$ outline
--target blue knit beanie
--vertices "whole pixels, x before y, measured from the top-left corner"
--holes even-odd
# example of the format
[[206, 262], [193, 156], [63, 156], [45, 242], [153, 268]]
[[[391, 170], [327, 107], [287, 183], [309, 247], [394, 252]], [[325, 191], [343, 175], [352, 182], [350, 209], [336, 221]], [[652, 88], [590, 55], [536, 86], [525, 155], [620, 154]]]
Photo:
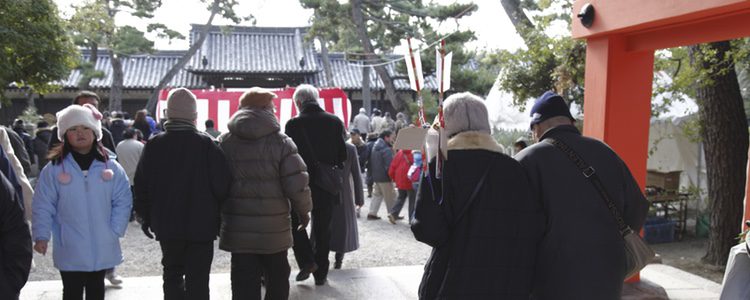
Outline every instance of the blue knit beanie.
[[575, 121], [571, 114], [567, 105], [562, 97], [554, 92], [548, 91], [538, 98], [536, 100], [531, 110], [530, 115], [531, 117], [530, 128], [533, 126], [553, 117], [564, 116], [569, 118], [573, 121]]

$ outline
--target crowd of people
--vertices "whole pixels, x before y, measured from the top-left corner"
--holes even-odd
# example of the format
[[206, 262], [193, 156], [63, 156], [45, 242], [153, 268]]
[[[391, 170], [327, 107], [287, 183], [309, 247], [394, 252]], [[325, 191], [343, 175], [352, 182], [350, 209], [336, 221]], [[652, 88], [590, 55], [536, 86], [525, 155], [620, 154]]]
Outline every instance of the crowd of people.
[[[204, 132], [196, 129], [197, 107], [195, 95], [184, 87], [170, 90], [165, 117], [159, 125], [142, 110], [130, 121], [125, 113], [113, 112], [108, 117], [98, 111], [99, 95], [82, 91], [70, 105], [56, 114], [55, 127], [41, 120], [34, 138], [26, 132], [24, 122], [15, 122], [12, 129], [0, 128], [0, 210], [4, 264], [0, 277], [0, 299], [17, 299], [32, 265], [32, 250], [45, 255], [52, 244], [54, 265], [61, 273], [64, 299], [104, 299], [104, 279], [118, 285], [123, 280], [113, 271], [124, 259], [119, 245], [130, 221], [138, 220], [144, 235], [158, 241], [162, 254], [164, 299], [209, 299], [209, 276], [216, 238], [220, 249], [231, 253], [231, 287], [233, 299], [260, 299], [263, 284], [266, 299], [288, 299], [291, 268], [286, 255], [291, 247], [300, 271], [294, 279], [301, 282], [312, 276], [316, 285], [326, 285], [329, 269], [341, 269], [345, 255], [360, 248], [357, 223], [366, 195], [372, 198], [366, 220], [380, 220], [379, 209], [385, 201], [386, 219], [393, 224], [407, 218], [416, 239], [433, 247], [419, 290], [420, 298], [583, 299], [618, 299], [624, 278], [625, 253], [615, 220], [588, 178], [596, 175], [631, 229], [639, 230], [645, 219], [647, 203], [625, 164], [605, 143], [581, 136], [563, 98], [549, 91], [534, 102], [530, 130], [537, 143], [527, 146], [524, 140], [516, 141], [516, 157], [507, 156], [490, 134], [489, 118], [483, 99], [469, 93], [452, 94], [444, 103], [444, 127], [431, 125], [424, 149], [392, 149], [400, 129], [415, 125], [401, 112], [394, 121], [388, 112], [359, 110], [346, 131], [342, 120], [319, 107], [317, 88], [303, 84], [295, 89], [293, 99], [300, 113], [281, 127], [276, 117], [272, 91], [251, 87], [239, 98], [239, 108], [228, 122], [228, 131], [220, 134], [209, 119]], [[558, 144], [580, 154], [591, 165], [582, 173]], [[29, 180], [32, 165], [40, 166], [35, 183]], [[329, 252], [336, 257], [331, 267]], [[401, 215], [408, 200], [406, 216]]]

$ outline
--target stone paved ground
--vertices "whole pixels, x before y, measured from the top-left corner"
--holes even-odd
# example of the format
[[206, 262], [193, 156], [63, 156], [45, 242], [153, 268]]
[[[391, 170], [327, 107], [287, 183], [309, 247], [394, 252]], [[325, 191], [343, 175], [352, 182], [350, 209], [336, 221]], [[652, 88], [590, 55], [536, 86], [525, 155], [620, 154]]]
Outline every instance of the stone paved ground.
[[[386, 219], [371, 221], [366, 220], [370, 202], [367, 198], [361, 212], [362, 217], [358, 220], [360, 237], [360, 249], [346, 255], [343, 268], [367, 268], [371, 267], [423, 265], [429, 256], [430, 247], [415, 241], [406, 221], [400, 221], [395, 225], [390, 224]], [[125, 237], [121, 241], [125, 262], [117, 268], [118, 274], [127, 277], [157, 276], [161, 274], [161, 252], [157, 242], [144, 236], [137, 223], [131, 223]], [[60, 280], [59, 274], [52, 264], [51, 252], [46, 256], [42, 256], [35, 253], [34, 258], [36, 266], [32, 270], [29, 281], [47, 280]], [[216, 248], [212, 268], [212, 273], [226, 273], [230, 271], [230, 254]], [[292, 268], [292, 274], [296, 274], [296, 264], [290, 249], [289, 256], [290, 264]], [[385, 203], [380, 208], [379, 216], [385, 217]], [[405, 205], [402, 215], [406, 214], [407, 207]]]

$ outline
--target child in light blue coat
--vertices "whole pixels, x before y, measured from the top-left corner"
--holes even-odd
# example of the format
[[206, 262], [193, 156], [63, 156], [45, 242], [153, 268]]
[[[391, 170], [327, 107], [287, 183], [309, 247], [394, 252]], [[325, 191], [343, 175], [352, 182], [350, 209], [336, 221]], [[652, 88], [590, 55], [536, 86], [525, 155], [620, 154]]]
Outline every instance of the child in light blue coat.
[[53, 242], [53, 259], [55, 267], [59, 269], [62, 277], [64, 299], [81, 299], [85, 288], [87, 300], [104, 298], [104, 282], [105, 270], [114, 267], [123, 261], [119, 240], [125, 234], [132, 205], [132, 196], [127, 176], [122, 167], [115, 161], [109, 159], [101, 143], [101, 114], [92, 106], [87, 104], [83, 106], [72, 105], [57, 113], [58, 123], [58, 137], [63, 143], [50, 150], [50, 161], [40, 173], [33, 201], [33, 218], [32, 237], [34, 241], [34, 250], [41, 254], [46, 254], [49, 240]]

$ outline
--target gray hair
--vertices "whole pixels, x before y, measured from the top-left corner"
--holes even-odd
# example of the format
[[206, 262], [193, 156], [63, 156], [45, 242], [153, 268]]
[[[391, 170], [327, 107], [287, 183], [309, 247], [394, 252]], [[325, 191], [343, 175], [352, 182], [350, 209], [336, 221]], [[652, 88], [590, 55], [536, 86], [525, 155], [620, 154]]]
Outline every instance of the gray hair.
[[309, 103], [314, 103], [318, 106], [318, 102], [319, 94], [317, 88], [311, 85], [307, 84], [302, 84], [297, 86], [293, 95], [294, 101], [298, 108], [302, 109], [301, 108], [304, 104]]
[[483, 99], [468, 92], [453, 94], [445, 100], [444, 107], [445, 133], [448, 138], [465, 131], [479, 131], [487, 134], [491, 134], [490, 124], [489, 123], [488, 112]]

